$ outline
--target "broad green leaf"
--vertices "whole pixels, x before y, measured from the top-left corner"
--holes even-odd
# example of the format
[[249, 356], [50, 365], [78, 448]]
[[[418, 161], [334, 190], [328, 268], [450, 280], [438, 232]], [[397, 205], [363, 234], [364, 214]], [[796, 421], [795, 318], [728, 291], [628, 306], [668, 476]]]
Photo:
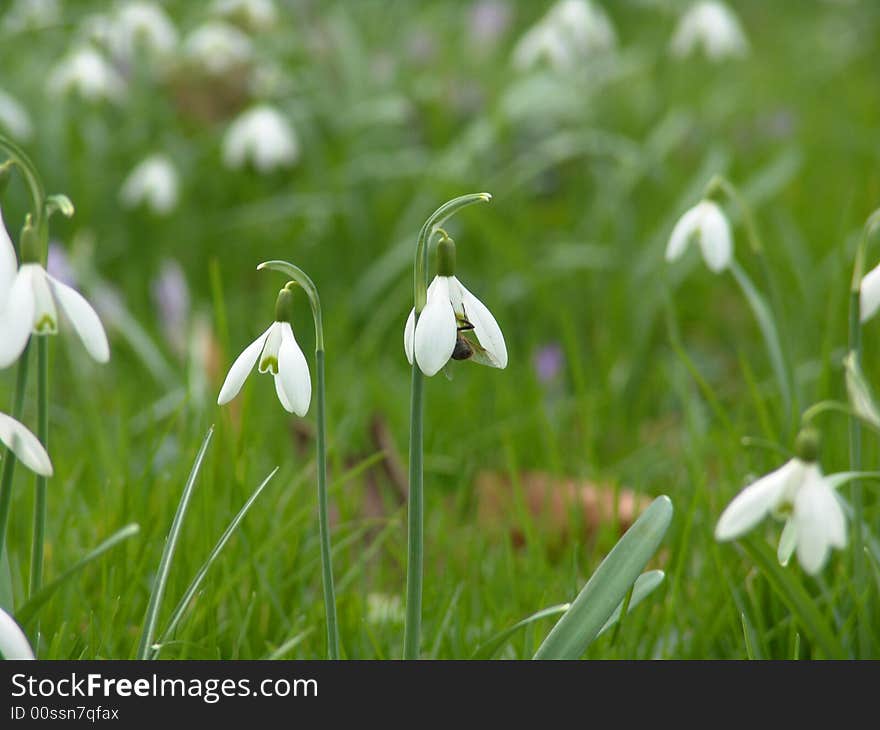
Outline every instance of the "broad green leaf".
[[656, 498], [623, 536], [601, 563], [568, 610], [550, 632], [535, 654], [535, 659], [576, 659], [580, 657], [621, 603], [644, 567], [657, 550], [669, 526], [673, 513], [672, 501], [665, 495]]
[[[627, 615], [664, 581], [665, 577], [664, 571], [660, 570], [653, 570], [642, 574], [638, 577], [633, 586], [633, 591], [627, 611]], [[610, 617], [599, 631], [597, 637], [602, 635], [619, 621], [623, 606], [623, 602], [621, 602]]]

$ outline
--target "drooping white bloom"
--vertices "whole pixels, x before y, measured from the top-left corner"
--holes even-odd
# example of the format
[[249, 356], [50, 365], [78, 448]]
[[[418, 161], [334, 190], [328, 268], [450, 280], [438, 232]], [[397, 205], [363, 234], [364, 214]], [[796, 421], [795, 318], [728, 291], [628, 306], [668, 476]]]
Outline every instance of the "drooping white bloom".
[[249, 162], [259, 171], [265, 173], [277, 168], [288, 167], [296, 161], [299, 155], [299, 144], [295, 132], [285, 117], [276, 108], [266, 105], [260, 105], [245, 111], [230, 124], [223, 139], [223, 158], [226, 165], [233, 169], [239, 169]]
[[220, 406], [228, 403], [238, 394], [246, 378], [257, 363], [259, 373], [271, 373], [274, 378], [276, 393], [284, 409], [301, 417], [307, 413], [311, 397], [311, 381], [307, 362], [296, 340], [290, 323], [285, 321], [275, 321], [255, 340], [243, 350], [231, 367], [223, 384], [217, 401]]
[[109, 346], [101, 321], [90, 304], [78, 292], [47, 273], [38, 263], [25, 263], [19, 269], [13, 245], [0, 216], [0, 368], [6, 368], [18, 359], [31, 335], [55, 334], [58, 330], [58, 306], [65, 313], [91, 356], [98, 362], [109, 361]]
[[27, 467], [39, 475], [48, 477], [53, 475], [53, 467], [49, 456], [39, 439], [28, 429], [18, 421], [10, 416], [0, 412], [0, 440], [8, 449], [14, 453], [17, 459]]
[[48, 76], [48, 88], [51, 93], [61, 95], [74, 92], [89, 101], [98, 101], [104, 99], [115, 101], [121, 98], [125, 90], [125, 82], [113, 66], [96, 50], [88, 45], [74, 51], [57, 64]]
[[722, 541], [736, 539], [754, 527], [767, 515], [788, 516], [780, 541], [778, 555], [780, 562], [785, 566], [795, 549], [801, 566], [810, 574], [817, 574], [824, 565], [832, 547], [843, 549], [846, 545], [846, 528], [844, 512], [835, 492], [836, 482], [823, 474], [817, 463], [793, 458], [781, 467], [759, 479], [741, 491], [722, 513], [715, 530], [716, 539]]
[[59, 23], [62, 15], [61, 11], [60, 0], [15, 0], [9, 8], [3, 19], [3, 28], [9, 32], [15, 33], [27, 30], [40, 30]]
[[4, 660], [34, 660], [35, 656], [26, 636], [15, 620], [4, 610], [0, 607], [0, 654]]
[[675, 57], [684, 58], [701, 49], [710, 60], [717, 61], [727, 58], [742, 57], [748, 53], [748, 42], [737, 17], [727, 5], [717, 0], [704, 0], [691, 6], [681, 18], [671, 41], [670, 50]]
[[249, 62], [253, 54], [252, 44], [248, 36], [233, 26], [224, 22], [212, 21], [203, 24], [190, 33], [184, 41], [183, 47], [185, 56], [212, 74], [222, 74], [235, 67]]
[[616, 33], [608, 17], [599, 5], [589, 0], [559, 0], [538, 23], [528, 30], [516, 45], [513, 52], [513, 63], [517, 68], [528, 69], [545, 62], [557, 71], [568, 71], [577, 67], [580, 62], [594, 55], [608, 52], [616, 47]]
[[[408, 361], [412, 364], [414, 358], [425, 375], [433, 376], [451, 359], [470, 359], [478, 363], [502, 369], [507, 366], [508, 356], [502, 332], [494, 317], [485, 305], [466, 289], [455, 276], [441, 276], [437, 275], [428, 288], [425, 306], [416, 322], [414, 308], [410, 313], [405, 326], [404, 345]], [[472, 331], [478, 342], [466, 338], [466, 333]]]
[[264, 30], [272, 27], [277, 19], [277, 10], [272, 0], [215, 0], [212, 7], [214, 14], [229, 20], [239, 22], [246, 27], [255, 30]]
[[33, 132], [33, 128], [30, 116], [25, 108], [18, 101], [8, 94], [0, 90], [0, 128], [6, 131], [9, 135], [18, 140], [24, 142], [29, 140]]
[[880, 307], [880, 265], [878, 265], [862, 278], [860, 289], [860, 310], [861, 322], [863, 323], [875, 315]]
[[684, 254], [691, 241], [696, 238], [707, 266], [714, 272], [719, 273], [730, 265], [733, 252], [732, 237], [728, 220], [720, 207], [712, 201], [703, 200], [684, 214], [673, 228], [667, 247], [665, 256], [667, 261], [677, 260]]
[[166, 56], [173, 52], [178, 42], [178, 33], [173, 23], [160, 5], [143, 0], [135, 0], [120, 7], [112, 22], [112, 32], [109, 41], [116, 56], [128, 60], [136, 57], [139, 47], [157, 56]]
[[176, 169], [170, 160], [166, 156], [157, 154], [146, 158], [135, 167], [124, 182], [120, 190], [120, 201], [129, 209], [145, 204], [156, 214], [167, 215], [177, 206], [179, 184]]

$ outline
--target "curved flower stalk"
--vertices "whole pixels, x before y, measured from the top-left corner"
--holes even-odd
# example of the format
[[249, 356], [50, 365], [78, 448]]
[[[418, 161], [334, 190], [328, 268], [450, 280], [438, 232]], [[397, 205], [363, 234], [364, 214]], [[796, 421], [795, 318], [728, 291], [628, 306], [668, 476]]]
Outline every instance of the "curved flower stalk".
[[293, 279], [280, 291], [276, 304], [276, 321], [258, 338], [246, 348], [232, 366], [220, 393], [218, 403], [222, 405], [235, 397], [247, 375], [258, 361], [260, 372], [273, 372], [278, 396], [285, 409], [303, 417], [307, 413], [311, 397], [311, 384], [307, 362], [294, 337], [291, 325], [294, 290], [299, 286], [309, 299], [315, 327], [317, 398], [316, 396], [317, 447], [317, 481], [323, 588], [327, 626], [328, 658], [339, 659], [339, 640], [332, 563], [326, 469], [326, 412], [323, 327], [320, 299], [316, 288], [310, 277], [299, 268], [285, 261], [274, 260], [261, 263], [257, 270], [270, 269], [278, 271]]
[[267, 105], [258, 105], [244, 112], [231, 123], [223, 139], [223, 154], [224, 164], [231, 169], [240, 169], [250, 162], [259, 173], [269, 173], [276, 169], [289, 167], [295, 163], [299, 156], [299, 144], [295, 132], [285, 117], [274, 107]]
[[25, 634], [15, 620], [4, 610], [0, 607], [0, 656], [6, 660], [35, 660], [35, 655]]
[[704, 0], [696, 3], [687, 10], [679, 22], [670, 45], [671, 55], [681, 58], [688, 57], [698, 50], [702, 50], [710, 61], [719, 61], [731, 58], [740, 58], [748, 55], [749, 45], [738, 19], [732, 10], [725, 4], [717, 0]]
[[[424, 384], [423, 373], [417, 362], [413, 360], [411, 388], [409, 470], [407, 589], [404, 653], [404, 659], [417, 659], [420, 651], [421, 613], [423, 576], [423, 434]], [[419, 329], [420, 318], [428, 303], [428, 254], [430, 240], [444, 222], [464, 207], [475, 203], [488, 202], [493, 198], [489, 193], [474, 193], [454, 198], [437, 209], [423, 224], [417, 240], [414, 263], [414, 306], [412, 316], [412, 329], [414, 336]], [[437, 293], [437, 307], [445, 311], [444, 317], [448, 322], [448, 312], [440, 295], [447, 295], [449, 284], [447, 280]], [[435, 359], [439, 360], [448, 345], [448, 341], [443, 344], [444, 350], [430, 346], [429, 362], [433, 366]], [[455, 312], [450, 298], [450, 309]], [[503, 358], [506, 364], [506, 349]], [[419, 350], [414, 343], [413, 350]]]

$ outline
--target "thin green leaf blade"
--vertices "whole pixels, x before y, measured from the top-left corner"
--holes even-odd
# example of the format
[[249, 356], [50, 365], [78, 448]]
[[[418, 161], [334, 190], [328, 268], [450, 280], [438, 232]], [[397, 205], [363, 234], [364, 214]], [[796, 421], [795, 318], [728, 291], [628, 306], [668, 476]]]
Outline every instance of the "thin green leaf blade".
[[534, 659], [576, 659], [580, 657], [621, 603], [647, 563], [657, 550], [671, 522], [673, 507], [670, 498], [664, 495], [655, 499], [618, 542], [598, 567], [568, 610], [550, 632], [535, 654]]

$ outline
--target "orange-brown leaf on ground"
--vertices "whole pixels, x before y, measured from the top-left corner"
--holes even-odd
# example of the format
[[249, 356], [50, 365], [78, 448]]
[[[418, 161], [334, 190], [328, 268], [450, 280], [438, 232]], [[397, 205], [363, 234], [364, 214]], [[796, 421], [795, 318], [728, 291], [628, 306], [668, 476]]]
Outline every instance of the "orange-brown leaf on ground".
[[528, 471], [518, 475], [515, 486], [508, 473], [484, 471], [477, 474], [475, 482], [479, 524], [486, 529], [509, 529], [516, 545], [524, 543], [524, 528], [515, 521], [517, 499], [521, 499], [533, 519], [536, 528], [565, 540], [573, 527], [580, 525], [587, 536], [594, 535], [601, 527], [611, 524], [622, 534], [651, 502], [649, 497], [636, 494], [633, 490], [571, 477], [557, 476], [542, 471]]

